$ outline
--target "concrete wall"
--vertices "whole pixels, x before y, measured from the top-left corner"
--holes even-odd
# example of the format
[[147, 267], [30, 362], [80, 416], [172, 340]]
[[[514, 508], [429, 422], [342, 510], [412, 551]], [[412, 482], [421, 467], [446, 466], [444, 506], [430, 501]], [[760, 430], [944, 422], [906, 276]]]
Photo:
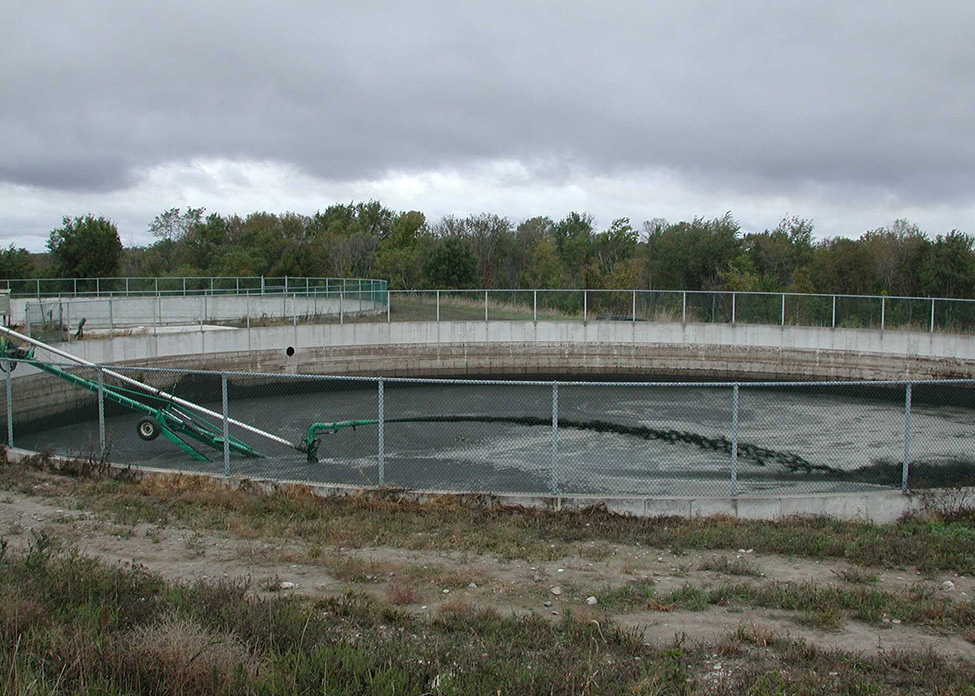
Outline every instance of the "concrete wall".
[[[53, 298], [42, 300], [16, 300], [12, 315], [19, 321], [28, 314], [32, 324], [52, 318], [74, 331], [83, 317], [86, 329], [119, 328], [138, 326], [161, 326], [185, 324], [238, 322], [243, 324], [249, 316], [256, 319], [271, 318], [310, 317], [345, 314], [351, 315], [385, 309], [385, 292], [374, 298], [365, 292], [361, 298], [355, 293], [332, 294], [294, 295], [196, 295], [184, 297], [121, 297], [93, 299], [87, 298]], [[25, 303], [18, 313], [17, 302]]]
[[[784, 326], [602, 322], [427, 322], [306, 325], [116, 337], [110, 340], [87, 340], [58, 346], [94, 363], [287, 374], [297, 373], [414, 376], [507, 374], [516, 376], [621, 374], [648, 378], [679, 375], [717, 379], [914, 379], [975, 377], [975, 339], [971, 336]], [[75, 387], [23, 367], [15, 373], [15, 415], [18, 422], [48, 416], [75, 407], [87, 395]], [[173, 376], [158, 377], [160, 385], [171, 383]]]

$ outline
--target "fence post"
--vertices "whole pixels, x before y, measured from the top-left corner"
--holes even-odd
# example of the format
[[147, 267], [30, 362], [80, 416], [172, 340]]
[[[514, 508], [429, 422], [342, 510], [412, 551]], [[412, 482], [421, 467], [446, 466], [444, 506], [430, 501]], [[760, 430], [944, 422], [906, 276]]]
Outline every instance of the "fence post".
[[63, 305], [65, 306], [66, 316], [64, 319], [64, 321], [66, 328], [67, 338], [67, 342], [70, 343], [71, 341], [71, 331], [70, 314], [71, 300], [69, 300]]
[[537, 297], [538, 295], [537, 290], [533, 290], [533, 322], [537, 324]]
[[6, 363], [6, 394], [7, 428], [7, 447], [14, 447], [13, 420], [12, 383], [12, 372], [13, 368], [16, 363], [8, 360]]
[[387, 290], [387, 321], [388, 324], [391, 323], [391, 291]]
[[558, 382], [552, 382], [552, 440], [551, 463], [551, 492], [553, 497], [558, 495], [559, 491], [559, 484], [557, 474], [558, 452], [558, 427], [559, 423], [558, 410]]
[[736, 497], [738, 490], [738, 441], [739, 419], [739, 386], [736, 382], [733, 387], [732, 429], [731, 454], [731, 495]]
[[31, 329], [30, 308], [30, 303], [25, 303], [25, 324], [26, 334], [28, 337], [32, 337]]
[[488, 292], [489, 291], [485, 290], [484, 295], [484, 319], [487, 324], [488, 321]]
[[883, 334], [885, 327], [886, 300], [886, 297], [881, 297], [881, 324], [880, 329]]
[[732, 314], [731, 321], [732, 325], [736, 325], [736, 292], [732, 292]]
[[834, 294], [832, 297], [832, 313], [831, 328], [836, 329], [836, 297]]
[[113, 301], [110, 295], [108, 301], [110, 338], [113, 338], [114, 332], [114, 320], [113, 305]]
[[100, 365], [98, 368], [98, 416], [99, 438], [99, 456], [102, 460], [106, 455], [106, 440], [105, 423], [104, 400], [104, 376], [103, 369]]
[[632, 297], [632, 320], [635, 324], [636, 320], [636, 290], [633, 290]]
[[339, 295], [340, 293], [339, 300], [340, 300], [339, 304], [340, 324], [344, 324], [344, 289], [341, 289]]
[[379, 378], [378, 383], [378, 412], [377, 416], [378, 424], [378, 467], [379, 485], [383, 486], [385, 482], [385, 475], [384, 426], [385, 422], [384, 403], [384, 382], [383, 378]]
[[931, 312], [930, 329], [930, 333], [934, 334], [935, 326], [935, 300], [933, 297], [931, 300]]
[[682, 291], [682, 324], [686, 324], [686, 303], [687, 295], [686, 291]]
[[906, 385], [905, 396], [905, 423], [904, 446], [902, 465], [902, 479], [901, 488], [904, 493], [908, 490], [908, 484], [910, 461], [910, 440], [912, 392], [912, 383], [908, 382]]
[[436, 321], [439, 325], [440, 321], [440, 290], [436, 290]]
[[584, 298], [584, 313], [583, 317], [584, 325], [588, 320], [588, 290], [583, 290]]
[[785, 326], [786, 299], [785, 293], [782, 293], [781, 298], [781, 326]]
[[228, 388], [228, 382], [226, 374], [221, 373], [222, 418], [223, 436], [223, 446], [224, 476], [230, 477], [230, 464], [229, 419]]

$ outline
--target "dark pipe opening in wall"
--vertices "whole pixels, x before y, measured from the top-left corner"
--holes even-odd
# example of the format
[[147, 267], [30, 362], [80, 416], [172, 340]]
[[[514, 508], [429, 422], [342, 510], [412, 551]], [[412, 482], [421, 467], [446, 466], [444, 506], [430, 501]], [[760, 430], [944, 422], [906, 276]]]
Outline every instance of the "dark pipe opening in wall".
[[288, 357], [292, 357], [295, 353], [295, 351], [294, 347], [290, 346], [288, 347], [287, 347], [285, 352]]

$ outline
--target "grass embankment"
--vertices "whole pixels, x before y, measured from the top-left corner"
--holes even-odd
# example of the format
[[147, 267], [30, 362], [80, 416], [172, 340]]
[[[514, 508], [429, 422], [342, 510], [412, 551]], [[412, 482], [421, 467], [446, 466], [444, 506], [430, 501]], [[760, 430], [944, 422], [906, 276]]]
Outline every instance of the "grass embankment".
[[25, 553], [0, 553], [0, 683], [4, 694], [403, 694], [766, 694], [971, 693], [975, 667], [927, 655], [885, 654], [870, 659], [816, 648], [742, 626], [714, 646], [685, 645], [681, 640], [661, 646], [645, 645], [640, 634], [568, 615], [555, 624], [536, 617], [511, 617], [461, 604], [443, 606], [432, 618], [421, 617], [356, 593], [316, 600], [287, 597], [256, 598], [241, 581], [171, 585], [137, 567], [108, 566], [59, 549], [52, 538], [38, 533]]
[[374, 546], [473, 552], [511, 559], [551, 560], [579, 553], [591, 559], [610, 553], [609, 545], [622, 544], [682, 551], [750, 548], [759, 553], [826, 559], [841, 559], [856, 565], [895, 568], [914, 568], [922, 572], [949, 571], [967, 575], [975, 574], [975, 513], [969, 509], [911, 516], [893, 524], [880, 525], [822, 517], [797, 517], [774, 521], [741, 520], [725, 517], [690, 519], [678, 517], [637, 518], [611, 514], [600, 508], [554, 513], [542, 510], [502, 507], [489, 497], [444, 496], [422, 504], [385, 491], [323, 499], [301, 485], [269, 493], [245, 482], [234, 490], [204, 476], [139, 477], [87, 465], [74, 476], [42, 479], [52, 466], [42, 460], [20, 464], [6, 464], [0, 487], [32, 493], [39, 482], [46, 481], [45, 494], [71, 496], [83, 507], [109, 516], [118, 524], [175, 524], [199, 530], [227, 531], [241, 538], [285, 538], [308, 544], [354, 548]]

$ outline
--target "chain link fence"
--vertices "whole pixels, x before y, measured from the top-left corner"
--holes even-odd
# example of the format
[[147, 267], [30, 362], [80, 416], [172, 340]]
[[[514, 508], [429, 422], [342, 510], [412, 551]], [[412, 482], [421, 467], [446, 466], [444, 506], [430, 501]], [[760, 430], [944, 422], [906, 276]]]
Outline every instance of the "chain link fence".
[[[58, 374], [45, 374], [23, 364], [14, 380], [7, 371], [4, 405], [7, 445], [71, 456], [105, 458], [115, 463], [222, 474], [362, 487], [385, 486], [425, 491], [617, 496], [763, 496], [975, 485], [975, 380], [896, 382], [616, 382], [408, 379], [191, 371], [125, 367], [83, 368], [52, 366]], [[155, 398], [125, 379], [147, 382], [167, 395]], [[17, 361], [2, 361], [6, 370]]]

